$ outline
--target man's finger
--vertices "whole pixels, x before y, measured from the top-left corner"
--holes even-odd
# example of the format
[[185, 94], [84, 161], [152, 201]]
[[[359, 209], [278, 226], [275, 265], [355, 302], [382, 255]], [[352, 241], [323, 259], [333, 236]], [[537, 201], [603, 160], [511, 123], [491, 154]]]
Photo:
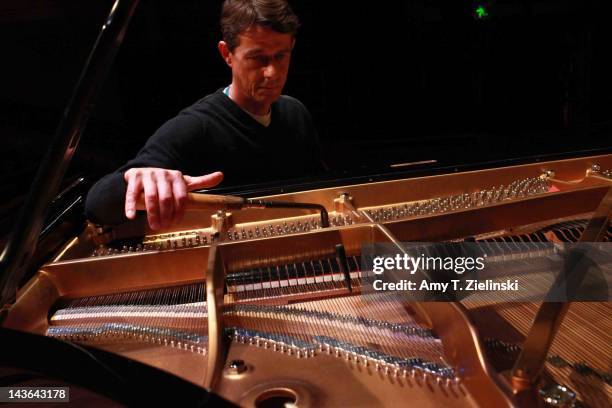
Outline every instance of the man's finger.
[[205, 188], [213, 187], [219, 184], [223, 179], [223, 173], [219, 171], [217, 172], [211, 173], [203, 176], [195, 177], [184, 175], [183, 176], [187, 185], [187, 190], [190, 191], [198, 189]]
[[159, 205], [160, 226], [164, 228], [170, 225], [174, 217], [174, 205], [173, 188], [170, 181], [167, 179], [165, 174], [159, 174], [156, 179]]
[[177, 223], [183, 218], [185, 211], [185, 204], [187, 200], [187, 190], [186, 185], [184, 180], [181, 176], [180, 178], [174, 178], [172, 185], [174, 198], [174, 222]]
[[150, 173], [145, 176], [143, 180], [144, 194], [144, 198], [146, 207], [148, 222], [151, 229], [155, 230], [159, 228], [159, 211], [158, 192], [156, 183], [152, 175]]
[[136, 206], [137, 200], [143, 189], [143, 186], [141, 177], [132, 173], [128, 179], [126, 195], [125, 202], [125, 214], [128, 219], [134, 219], [136, 215]]

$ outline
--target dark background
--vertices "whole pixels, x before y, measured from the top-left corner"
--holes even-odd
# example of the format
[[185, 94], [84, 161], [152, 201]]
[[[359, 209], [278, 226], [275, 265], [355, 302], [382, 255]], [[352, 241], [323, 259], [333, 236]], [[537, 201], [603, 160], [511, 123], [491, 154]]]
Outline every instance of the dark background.
[[[314, 116], [331, 174], [339, 175], [377, 171], [395, 163], [435, 159], [442, 165], [481, 162], [610, 146], [612, 121], [612, 65], [608, 57], [612, 32], [606, 1], [562, 0], [433, 1], [429, 0], [363, 2], [348, 1], [296, 0], [290, 2], [302, 21], [285, 93], [301, 99]], [[230, 82], [230, 73], [218, 54], [220, 0], [142, 0], [69, 170], [69, 177], [86, 174], [93, 179], [113, 170], [133, 156], [158, 127], [184, 107]], [[0, 4], [0, 140], [0, 213], [9, 214], [17, 208], [46, 149], [80, 71], [112, 2], [106, 0], [9, 0]], [[489, 17], [479, 20], [474, 12], [478, 5], [485, 5]]]

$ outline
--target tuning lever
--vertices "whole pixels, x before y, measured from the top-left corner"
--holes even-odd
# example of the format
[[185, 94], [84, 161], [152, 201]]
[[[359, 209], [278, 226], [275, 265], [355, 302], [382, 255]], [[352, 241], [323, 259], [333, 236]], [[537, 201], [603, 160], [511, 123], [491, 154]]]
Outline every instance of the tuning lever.
[[[185, 208], [188, 209], [213, 210], [212, 211], [228, 209], [239, 209], [243, 207], [246, 201], [244, 198], [235, 196], [227, 195], [204, 194], [194, 193], [188, 193]], [[143, 195], [141, 194], [137, 201], [137, 210], [145, 210], [145, 204]]]
[[[249, 199], [245, 199], [241, 197], [229, 195], [222, 195], [195, 193], [188, 193], [185, 208], [190, 209], [210, 210], [212, 211], [247, 208], [290, 208], [315, 210], [319, 212], [321, 216], [321, 228], [329, 227], [329, 221], [328, 214], [324, 206], [319, 204], [290, 202], [268, 201]], [[137, 210], [146, 210], [144, 199], [141, 193], [137, 201]]]

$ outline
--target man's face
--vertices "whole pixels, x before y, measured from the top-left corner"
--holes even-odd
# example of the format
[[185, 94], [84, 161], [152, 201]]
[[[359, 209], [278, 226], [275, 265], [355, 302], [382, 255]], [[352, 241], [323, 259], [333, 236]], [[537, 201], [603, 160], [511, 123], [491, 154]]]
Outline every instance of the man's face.
[[224, 42], [220, 42], [220, 50], [224, 58], [232, 70], [232, 98], [244, 108], [255, 114], [267, 114], [270, 106], [281, 94], [282, 89], [286, 81], [291, 57], [291, 51], [294, 43], [293, 34], [285, 34], [276, 32], [269, 28], [255, 25], [246, 30], [239, 35], [238, 46], [230, 53]]

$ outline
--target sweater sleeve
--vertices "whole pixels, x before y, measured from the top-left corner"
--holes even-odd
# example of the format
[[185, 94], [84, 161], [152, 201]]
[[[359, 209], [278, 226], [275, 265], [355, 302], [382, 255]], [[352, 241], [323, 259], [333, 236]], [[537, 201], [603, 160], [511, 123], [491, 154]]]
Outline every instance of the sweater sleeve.
[[127, 221], [124, 210], [127, 185], [124, 179], [124, 172], [132, 168], [153, 167], [184, 171], [181, 158], [188, 154], [193, 141], [202, 139], [203, 128], [200, 120], [191, 115], [181, 114], [167, 122], [156, 131], [134, 158], [114, 172], [105, 176], [95, 183], [89, 191], [86, 201], [85, 210], [87, 218], [98, 224], [115, 225]]
[[89, 191], [87, 197], [85, 205], [85, 210], [87, 218], [93, 222], [99, 224], [115, 225], [124, 222], [127, 218], [125, 217], [124, 208], [126, 189], [126, 184], [123, 178], [123, 172], [118, 171], [107, 175], [94, 184]]

